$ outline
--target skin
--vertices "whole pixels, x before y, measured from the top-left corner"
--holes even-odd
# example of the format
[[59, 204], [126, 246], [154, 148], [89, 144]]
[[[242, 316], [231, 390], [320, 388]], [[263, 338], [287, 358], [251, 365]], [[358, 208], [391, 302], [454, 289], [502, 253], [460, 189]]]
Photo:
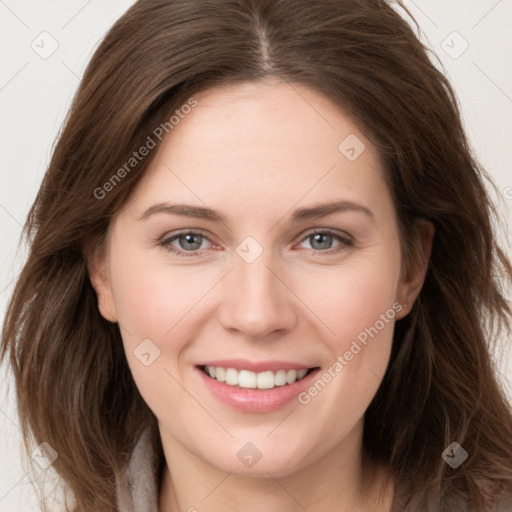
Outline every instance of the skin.
[[[111, 222], [104, 251], [96, 251], [90, 261], [90, 276], [98, 296], [101, 314], [109, 321], [119, 322], [128, 362], [141, 394], [158, 419], [167, 464], [160, 496], [159, 511], [294, 511], [302, 507], [310, 512], [390, 510], [394, 486], [384, 468], [377, 468], [377, 477], [371, 483], [361, 464], [363, 415], [379, 387], [389, 360], [394, 322], [408, 313], [425, 279], [426, 262], [403, 266], [395, 208], [383, 177], [384, 172], [376, 149], [337, 105], [307, 87], [268, 80], [215, 88], [194, 96], [199, 104], [169, 133], [131, 198]], [[406, 305], [306, 406], [295, 400], [275, 412], [255, 413], [239, 412], [213, 398], [193, 367], [201, 360], [233, 358], [303, 362], [327, 370], [361, 332], [374, 324], [393, 304]], [[227, 216], [226, 224], [160, 212], [138, 221], [148, 207], [160, 202], [184, 203], [213, 208]], [[342, 199], [363, 205], [374, 213], [371, 217], [355, 210], [319, 218], [290, 223], [294, 209]], [[192, 249], [183, 238], [172, 241], [172, 247], [197, 254], [179, 258], [157, 242], [188, 228], [207, 232]], [[353, 133], [367, 146], [355, 161], [350, 161], [338, 150], [339, 143]], [[150, 338], [161, 354], [147, 367], [132, 353], [142, 340]], [[235, 250], [248, 235], [254, 238], [264, 251], [249, 264]], [[241, 463], [236, 453], [249, 441], [263, 454], [260, 460], [250, 468]], [[310, 236], [327, 228], [353, 238], [351, 247], [333, 237], [319, 244]], [[434, 229], [424, 222], [422, 242], [425, 253], [429, 253]]]

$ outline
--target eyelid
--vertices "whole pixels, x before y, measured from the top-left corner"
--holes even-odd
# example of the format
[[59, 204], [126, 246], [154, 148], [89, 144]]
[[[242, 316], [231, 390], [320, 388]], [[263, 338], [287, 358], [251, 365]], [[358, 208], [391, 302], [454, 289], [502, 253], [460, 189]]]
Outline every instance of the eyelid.
[[175, 238], [179, 237], [180, 235], [193, 234], [201, 235], [211, 241], [210, 238], [209, 233], [205, 230], [198, 228], [186, 228], [184, 229], [175, 231], [167, 232], [160, 237], [157, 242], [159, 243], [165, 241]]
[[353, 236], [348, 233], [344, 231], [339, 230], [330, 228], [313, 228], [308, 230], [300, 235], [301, 237], [299, 241], [302, 241], [309, 236], [319, 233], [333, 235], [342, 239], [346, 241], [354, 242], [355, 240]]

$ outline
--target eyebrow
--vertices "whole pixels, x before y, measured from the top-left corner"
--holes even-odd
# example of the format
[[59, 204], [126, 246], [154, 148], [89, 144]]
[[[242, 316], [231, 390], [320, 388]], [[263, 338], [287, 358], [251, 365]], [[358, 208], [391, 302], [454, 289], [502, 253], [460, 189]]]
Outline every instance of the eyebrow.
[[[292, 213], [291, 222], [296, 222], [310, 219], [323, 217], [337, 213], [350, 212], [359, 212], [364, 214], [372, 220], [376, 219], [373, 212], [365, 206], [348, 200], [340, 200], [297, 209]], [[197, 218], [213, 222], [223, 223], [227, 223], [227, 219], [225, 215], [215, 210], [205, 207], [183, 204], [157, 203], [148, 208], [144, 212], [137, 220], [144, 220], [157, 213], [164, 213]]]

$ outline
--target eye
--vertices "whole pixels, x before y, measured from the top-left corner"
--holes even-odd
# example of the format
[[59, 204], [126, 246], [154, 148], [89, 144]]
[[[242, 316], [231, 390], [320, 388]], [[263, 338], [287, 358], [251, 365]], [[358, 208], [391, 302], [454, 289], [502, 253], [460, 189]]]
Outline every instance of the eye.
[[[205, 240], [209, 240], [204, 234], [203, 232], [193, 231], [186, 231], [184, 232], [178, 233], [170, 237], [159, 242], [159, 245], [162, 246], [171, 252], [178, 256], [198, 256], [197, 251], [203, 249], [202, 244]], [[178, 248], [173, 244], [176, 240], [178, 244]]]
[[[342, 234], [328, 230], [317, 231], [319, 230], [308, 233], [305, 238], [303, 238], [301, 244], [305, 241], [310, 241], [310, 249], [327, 255], [340, 252], [352, 246], [354, 242], [350, 236], [346, 234]], [[335, 239], [339, 244], [332, 248], [332, 244]]]
[[[175, 234], [157, 243], [175, 255], [181, 257], [198, 257], [202, 256], [201, 251], [207, 247], [202, 244], [210, 239], [201, 231], [196, 231], [188, 230]], [[301, 242], [310, 241], [310, 248], [318, 254], [329, 255], [334, 253], [338, 253], [352, 246], [354, 242], [350, 235], [342, 234], [329, 230], [317, 230], [311, 232], [302, 238]], [[339, 243], [332, 248], [333, 241], [337, 241]]]

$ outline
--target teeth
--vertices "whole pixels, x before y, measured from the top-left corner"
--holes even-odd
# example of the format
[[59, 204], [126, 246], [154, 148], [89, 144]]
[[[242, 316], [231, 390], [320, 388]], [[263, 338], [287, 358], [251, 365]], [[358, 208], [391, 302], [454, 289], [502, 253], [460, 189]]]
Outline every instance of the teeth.
[[297, 371], [297, 376], [298, 380], [302, 379], [306, 374], [308, 370], [309, 369], [302, 369]]
[[288, 370], [286, 377], [286, 380], [289, 385], [297, 380], [297, 371], [292, 369], [293, 370]]
[[293, 369], [289, 370], [266, 371], [257, 373], [246, 370], [237, 370], [233, 368], [226, 368], [209, 366], [205, 366], [204, 371], [212, 378], [232, 386], [238, 386], [242, 388], [261, 389], [271, 389], [277, 386], [283, 386], [287, 384], [291, 384], [304, 378], [309, 369], [303, 369], [297, 370]]
[[259, 389], [270, 389], [275, 387], [275, 377], [274, 372], [271, 371], [261, 372], [262, 373], [255, 374], [257, 387]]
[[279, 370], [275, 373], [274, 380], [274, 384], [277, 386], [281, 386], [287, 384], [286, 379], [287, 371], [285, 370]]
[[215, 370], [216, 375], [215, 376], [216, 379], [221, 382], [225, 382], [226, 380], [226, 372], [224, 368], [218, 367]]
[[245, 370], [241, 370], [238, 374], [238, 386], [245, 388], [256, 388], [257, 384], [257, 377], [256, 373], [249, 371]]
[[234, 386], [238, 385], [238, 371], [232, 368], [228, 368], [227, 370], [226, 368], [226, 381], [225, 379], [226, 384], [232, 385]]

